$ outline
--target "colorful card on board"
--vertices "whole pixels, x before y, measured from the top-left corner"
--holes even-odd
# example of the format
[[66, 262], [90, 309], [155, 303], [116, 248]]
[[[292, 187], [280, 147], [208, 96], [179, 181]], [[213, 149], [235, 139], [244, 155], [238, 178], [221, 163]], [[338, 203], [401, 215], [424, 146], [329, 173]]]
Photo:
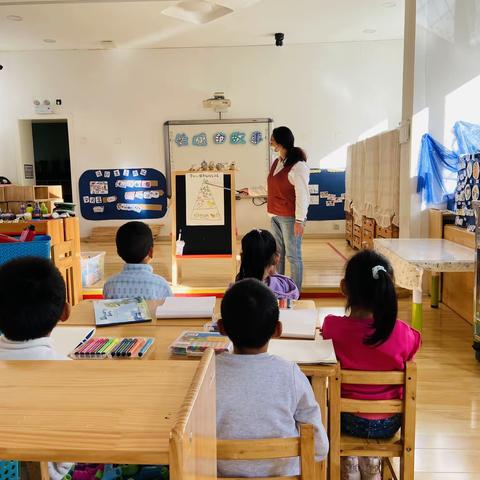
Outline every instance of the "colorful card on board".
[[103, 300], [94, 301], [95, 322], [97, 327], [102, 327], [106, 326], [148, 322], [152, 320], [146, 301], [140, 297], [134, 298]]

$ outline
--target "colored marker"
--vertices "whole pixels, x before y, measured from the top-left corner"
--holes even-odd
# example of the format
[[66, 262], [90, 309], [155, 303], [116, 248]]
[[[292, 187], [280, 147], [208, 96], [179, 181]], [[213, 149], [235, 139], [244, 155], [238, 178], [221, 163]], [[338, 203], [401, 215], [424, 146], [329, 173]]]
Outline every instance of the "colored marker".
[[111, 357], [111, 352], [115, 349], [120, 342], [120, 339], [118, 338], [114, 338], [112, 344], [109, 345], [105, 350], [105, 355], [109, 356], [110, 355]]
[[145, 343], [144, 345], [138, 353], [138, 357], [142, 357], [147, 351], [150, 347], [153, 342], [153, 338], [149, 338]]
[[95, 350], [97, 346], [101, 341], [103, 339], [96, 338], [92, 339], [94, 340], [87, 349], [86, 349], [82, 352], [82, 356], [86, 356], [89, 357], [91, 353], [91, 352], [95, 351]]
[[129, 340], [125, 338], [121, 340], [121, 341], [117, 348], [114, 349], [114, 351], [112, 351], [112, 357], [120, 356], [122, 351], [125, 347], [128, 341]]
[[138, 338], [136, 343], [132, 350], [130, 350], [127, 354], [127, 356], [138, 356], [138, 353], [145, 343], [147, 341], [143, 338]]
[[96, 351], [99, 346], [99, 345], [103, 344], [104, 339], [102, 338], [97, 338], [95, 343], [86, 351], [84, 353], [88, 358], [92, 358]]
[[126, 354], [127, 357], [130, 357], [131, 355], [132, 350], [137, 346], [140, 340], [139, 339], [139, 338], [134, 337], [136, 338], [132, 338], [132, 342], [127, 351]]
[[77, 349], [75, 352], [76, 357], [77, 356], [79, 356], [88, 348], [90, 347], [95, 340], [94, 338], [90, 338], [90, 339], [79, 347]]
[[100, 356], [100, 353], [104, 346], [108, 343], [109, 339], [107, 338], [101, 340], [103, 340], [99, 345], [98, 344], [96, 349], [93, 353], [94, 358], [96, 358]]
[[121, 352], [121, 356], [124, 357], [126, 357], [128, 352], [131, 348], [136, 342], [136, 339], [129, 339], [128, 343], [124, 350]]
[[103, 346], [101, 347], [97, 353], [97, 354], [101, 356], [105, 356], [105, 350], [113, 343], [114, 339], [115, 338], [109, 338], [111, 339], [107, 339], [107, 340]]

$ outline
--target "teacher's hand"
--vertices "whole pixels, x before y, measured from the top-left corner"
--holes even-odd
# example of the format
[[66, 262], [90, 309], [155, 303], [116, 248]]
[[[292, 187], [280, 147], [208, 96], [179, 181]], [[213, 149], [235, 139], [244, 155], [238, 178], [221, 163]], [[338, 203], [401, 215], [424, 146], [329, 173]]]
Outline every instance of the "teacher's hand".
[[294, 227], [294, 234], [296, 237], [301, 236], [299, 237], [303, 236], [304, 230], [304, 224], [299, 222], [295, 222]]

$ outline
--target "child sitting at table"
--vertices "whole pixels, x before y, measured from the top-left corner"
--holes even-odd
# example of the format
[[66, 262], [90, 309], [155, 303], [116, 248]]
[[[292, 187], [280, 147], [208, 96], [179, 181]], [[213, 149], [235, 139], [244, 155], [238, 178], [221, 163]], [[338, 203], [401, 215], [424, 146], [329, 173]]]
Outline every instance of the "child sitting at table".
[[[49, 260], [36, 257], [23, 257], [10, 261], [0, 267], [0, 330], [3, 334], [0, 338], [0, 360], [69, 360], [56, 352], [49, 337], [52, 331], [59, 321], [63, 322], [68, 319], [70, 312], [70, 306], [66, 301], [66, 289], [64, 281], [59, 271]], [[72, 463], [55, 463], [49, 462], [48, 467], [51, 480], [60, 480], [67, 474], [71, 467]]]
[[299, 292], [297, 287], [293, 281], [289, 277], [276, 273], [276, 266], [279, 261], [279, 256], [275, 239], [271, 233], [267, 230], [253, 229], [242, 238], [241, 264], [236, 280], [240, 280], [246, 278], [255, 278], [265, 283], [273, 292], [278, 299], [291, 299], [295, 300], [299, 298]]
[[103, 294], [104, 298], [109, 299], [142, 297], [148, 300], [160, 300], [172, 295], [171, 289], [164, 278], [153, 273], [153, 269], [149, 264], [153, 257], [153, 233], [148, 225], [139, 221], [131, 221], [121, 226], [118, 230], [116, 236], [117, 253], [125, 262], [122, 272], [109, 278], [104, 285]]
[[[344, 278], [341, 283], [341, 288], [347, 299], [346, 304], [348, 315], [344, 316], [329, 315], [324, 320], [322, 332], [323, 339], [332, 339], [338, 360], [344, 369], [375, 371], [404, 370], [406, 361], [412, 360], [421, 343], [420, 333], [397, 318], [397, 298], [394, 284], [392, 267], [384, 257], [371, 250], [364, 250], [353, 256], [347, 263]], [[341, 413], [341, 430], [348, 435], [364, 438], [382, 439], [392, 437], [401, 426], [402, 418], [400, 414]], [[379, 457], [342, 457], [342, 480], [381, 480], [381, 463]], [[342, 385], [342, 397], [354, 399], [375, 400], [401, 398], [402, 390], [397, 386], [373, 385]]]
[[[221, 439], [254, 439], [298, 436], [298, 423], [308, 423], [314, 425], [316, 461], [326, 458], [328, 450], [328, 439], [321, 420], [321, 413], [308, 380], [296, 364], [267, 353], [270, 338], [280, 336], [282, 329], [277, 301], [270, 289], [257, 279], [245, 279], [236, 283], [227, 290], [221, 304], [221, 318], [218, 323], [220, 331], [231, 339], [234, 346], [233, 354], [225, 353], [216, 357], [217, 407], [217, 437]], [[297, 475], [299, 471], [298, 458], [255, 461], [218, 461], [217, 476], [252, 477]]]

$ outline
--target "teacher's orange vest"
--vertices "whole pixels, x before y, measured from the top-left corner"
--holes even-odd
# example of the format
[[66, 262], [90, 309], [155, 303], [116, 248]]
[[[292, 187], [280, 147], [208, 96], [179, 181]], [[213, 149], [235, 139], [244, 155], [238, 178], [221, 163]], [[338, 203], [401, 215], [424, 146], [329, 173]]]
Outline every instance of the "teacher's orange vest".
[[288, 175], [293, 165], [283, 168], [275, 175], [273, 175], [279, 161], [280, 161], [277, 157], [271, 168], [267, 180], [268, 191], [267, 204], [267, 211], [274, 215], [295, 217], [295, 189], [288, 179]]

